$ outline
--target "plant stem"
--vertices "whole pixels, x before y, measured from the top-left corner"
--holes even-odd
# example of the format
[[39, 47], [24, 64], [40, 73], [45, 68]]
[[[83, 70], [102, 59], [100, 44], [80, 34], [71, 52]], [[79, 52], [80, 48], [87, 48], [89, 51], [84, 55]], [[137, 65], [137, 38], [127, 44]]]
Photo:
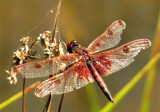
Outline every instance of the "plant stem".
[[144, 76], [147, 71], [152, 67], [153, 67], [154, 64], [158, 61], [160, 57], [160, 53], [159, 53], [151, 59], [147, 65], [145, 65], [145, 67], [137, 74], [133, 77], [131, 81], [130, 81], [118, 92], [114, 98], [115, 102], [115, 104], [109, 103], [111, 102], [107, 103], [107, 105], [99, 112], [110, 112], [123, 98], [138, 82], [142, 77], [143, 76]]

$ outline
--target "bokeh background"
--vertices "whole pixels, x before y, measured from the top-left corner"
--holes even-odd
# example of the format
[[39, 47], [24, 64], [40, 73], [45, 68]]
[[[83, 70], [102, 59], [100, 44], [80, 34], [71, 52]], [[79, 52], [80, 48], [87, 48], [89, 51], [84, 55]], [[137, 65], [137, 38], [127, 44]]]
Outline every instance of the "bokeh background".
[[[122, 39], [118, 46], [138, 38], [148, 38], [153, 42], [156, 30], [159, 10], [160, 6], [159, 4], [159, 0], [63, 0], [62, 3], [61, 12], [58, 24], [61, 38], [66, 42], [75, 39], [84, 46], [88, 46], [90, 42], [98, 36], [114, 21], [120, 19], [126, 22], [127, 26], [122, 35]], [[22, 90], [22, 77], [19, 73], [18, 78], [18, 83], [15, 85], [10, 85], [8, 80], [5, 78], [9, 75], [4, 71], [11, 68], [12, 58], [12, 54], [19, 46], [19, 40], [24, 36], [30, 36], [31, 42], [37, 38], [40, 34], [47, 30], [52, 30], [57, 6], [59, 0], [0, 0], [0, 103], [1, 103], [20, 91]], [[136, 57], [134, 62], [129, 66], [122, 70], [111, 75], [107, 77], [103, 78], [111, 92], [113, 96], [127, 84], [134, 76], [139, 71], [150, 61], [151, 47], [145, 50], [144, 50]], [[140, 81], [124, 98], [116, 107], [113, 112], [139, 112], [144, 87], [145, 77], [143, 77]], [[63, 103], [62, 112], [89, 112], [90, 108], [85, 91], [85, 87], [65, 95], [64, 101]], [[46, 98], [37, 98], [34, 94], [34, 89], [26, 95], [26, 112], [41, 112], [44, 107]], [[160, 112], [160, 78], [159, 71], [157, 71], [156, 79], [154, 83], [150, 112]], [[19, 99], [2, 110], [4, 112], [21, 112], [22, 108], [22, 101], [23, 100]], [[95, 86], [96, 90], [96, 94], [100, 103], [101, 109], [108, 101], [97, 85], [98, 84], [94, 83], [89, 85]], [[57, 111], [60, 100], [60, 96], [54, 96], [51, 110]], [[42, 81], [47, 78], [39, 78], [35, 79], [26, 79], [26, 86], [28, 86], [35, 82], [39, 80]], [[53, 13], [49, 13], [52, 8]]]

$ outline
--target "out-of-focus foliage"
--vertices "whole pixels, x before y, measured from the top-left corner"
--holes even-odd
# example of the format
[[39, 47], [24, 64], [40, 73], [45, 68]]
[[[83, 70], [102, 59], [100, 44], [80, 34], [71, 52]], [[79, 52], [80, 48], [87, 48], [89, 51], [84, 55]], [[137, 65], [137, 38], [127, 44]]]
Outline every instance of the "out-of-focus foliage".
[[[59, 20], [59, 25], [60, 35], [62, 39], [66, 42], [75, 39], [84, 46], [87, 47], [89, 43], [99, 35], [114, 21], [118, 19], [125, 21], [127, 26], [125, 31], [123, 33], [121, 42], [117, 45], [121, 45], [132, 40], [139, 38], [148, 38], [153, 42], [155, 35], [157, 23], [159, 7], [159, 0], [101, 0], [63, 0], [62, 5], [61, 12]], [[9, 98], [15, 94], [22, 90], [22, 77], [19, 73], [18, 79], [18, 83], [15, 85], [10, 85], [7, 79], [5, 78], [9, 76], [4, 71], [11, 68], [12, 52], [18, 48], [19, 40], [21, 38], [24, 36], [28, 36], [32, 37], [31, 40], [35, 40], [40, 34], [47, 30], [52, 30], [55, 15], [58, 2], [58, 0], [17, 0], [11, 1], [5, 0], [1, 0], [0, 3], [0, 71], [0, 101], [2, 102]], [[151, 48], [150, 48], [143, 51], [135, 58], [135, 62], [130, 65], [122, 70], [107, 77], [102, 78], [107, 84], [109, 89], [113, 96], [127, 84], [134, 76], [136, 74], [149, 62], [151, 53]], [[86, 112], [90, 111], [90, 107], [84, 87], [83, 88], [67, 94], [66, 93], [63, 104], [62, 111], [69, 112]], [[141, 105], [142, 92], [144, 88], [144, 79], [142, 79], [128, 94], [116, 107], [112, 112], [128, 112], [128, 110], [131, 112], [135, 112], [139, 111], [140, 103]], [[42, 99], [38, 98], [34, 95], [34, 90], [26, 95], [26, 111], [42, 111], [44, 107], [45, 102], [45, 98]], [[160, 96], [159, 98], [160, 91], [159, 87], [160, 83], [160, 76], [156, 75], [154, 87], [152, 90], [151, 105], [150, 111], [155, 112], [160, 109]], [[99, 107], [103, 107], [108, 101], [99, 88], [96, 83], [92, 83], [96, 86], [96, 92], [94, 96], [97, 96], [100, 103]], [[3, 112], [11, 112], [15, 111], [17, 112], [22, 110], [21, 104], [22, 100], [18, 100], [3, 110]], [[60, 96], [53, 96], [53, 102], [51, 110], [57, 111], [60, 99]], [[38, 80], [42, 81], [47, 78], [38, 78], [36, 79], [27, 79], [26, 82], [27, 82], [26, 86], [30, 85]], [[159, 67], [156, 74], [160, 74]], [[52, 8], [53, 13], [49, 13]], [[38, 54], [42, 54], [39, 51]]]

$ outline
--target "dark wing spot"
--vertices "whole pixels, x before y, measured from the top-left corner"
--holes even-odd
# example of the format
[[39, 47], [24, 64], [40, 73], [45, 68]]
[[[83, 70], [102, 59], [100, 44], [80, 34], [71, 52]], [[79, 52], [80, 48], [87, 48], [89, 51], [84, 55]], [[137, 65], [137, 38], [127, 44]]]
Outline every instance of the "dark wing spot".
[[42, 90], [40, 88], [36, 88], [35, 90], [36, 94], [39, 94]]
[[125, 45], [123, 49], [124, 54], [125, 53], [129, 53], [130, 50], [129, 49], [127, 45]]
[[52, 63], [52, 60], [45, 60], [45, 62], [44, 60], [45, 64], [47, 64], [51, 61]]
[[95, 45], [98, 47], [101, 45], [99, 42]]
[[118, 20], [120, 21], [118, 21], [119, 25], [123, 25], [122, 21]]
[[39, 69], [43, 66], [39, 65], [41, 64], [35, 63], [34, 67], [35, 65], [35, 68]]
[[108, 33], [111, 37], [113, 34], [113, 32], [109, 29], [108, 28]]

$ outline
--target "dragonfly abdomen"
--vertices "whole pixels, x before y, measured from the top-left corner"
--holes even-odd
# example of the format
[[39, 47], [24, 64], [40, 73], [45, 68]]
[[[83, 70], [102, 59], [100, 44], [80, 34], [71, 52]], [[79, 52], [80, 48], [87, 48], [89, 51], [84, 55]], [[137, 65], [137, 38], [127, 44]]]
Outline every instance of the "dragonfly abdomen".
[[106, 84], [104, 82], [102, 78], [97, 71], [93, 65], [89, 60], [87, 63], [89, 69], [92, 74], [93, 77], [101, 89], [105, 95], [109, 100], [110, 102], [114, 103], [113, 99], [108, 89]]

